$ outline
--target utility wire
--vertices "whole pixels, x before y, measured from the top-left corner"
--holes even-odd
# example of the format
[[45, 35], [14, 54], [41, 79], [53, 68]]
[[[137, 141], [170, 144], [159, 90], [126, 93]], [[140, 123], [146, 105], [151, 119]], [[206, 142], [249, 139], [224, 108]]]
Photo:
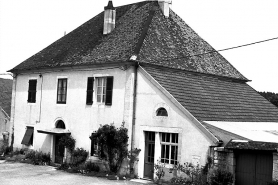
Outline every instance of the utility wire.
[[178, 59], [182, 59], [190, 57], [199, 56], [212, 53], [218, 52], [225, 51], [233, 49], [238, 49], [236, 48], [244, 47], [256, 44], [270, 41], [278, 39], [278, 37], [273, 38], [264, 40], [251, 43], [237, 46], [224, 49], [219, 50], [215, 50], [203, 53], [191, 55], [186, 56], [182, 57], [173, 58], [169, 59], [166, 59], [163, 61], [167, 60]]

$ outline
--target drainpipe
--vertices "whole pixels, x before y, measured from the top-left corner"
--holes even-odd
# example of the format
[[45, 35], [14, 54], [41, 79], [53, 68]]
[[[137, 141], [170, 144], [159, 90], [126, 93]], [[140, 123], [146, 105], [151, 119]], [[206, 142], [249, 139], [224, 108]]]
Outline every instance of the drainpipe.
[[12, 104], [10, 124], [12, 124], [11, 142], [11, 146], [10, 144], [12, 150], [13, 150], [14, 138], [14, 128], [15, 112], [16, 99], [16, 95], [17, 79], [17, 74], [14, 74], [13, 79], [13, 85], [12, 100]]
[[132, 123], [131, 141], [131, 152], [134, 148], [135, 133], [136, 113], [136, 104], [137, 88], [137, 80], [138, 72], [139, 62], [136, 61], [134, 67], [134, 80], [133, 97], [133, 102]]

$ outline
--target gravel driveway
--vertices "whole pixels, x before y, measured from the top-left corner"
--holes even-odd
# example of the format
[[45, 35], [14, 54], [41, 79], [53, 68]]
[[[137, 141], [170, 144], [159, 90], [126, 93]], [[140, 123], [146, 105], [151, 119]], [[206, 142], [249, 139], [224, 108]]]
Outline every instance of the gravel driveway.
[[61, 171], [56, 170], [53, 166], [37, 166], [29, 164], [21, 163], [16, 163], [6, 162], [0, 161], [0, 184], [3, 185], [76, 185], [80, 184], [85, 185], [93, 184], [104, 185], [110, 185], [108, 184], [119, 185], [124, 184], [129, 185], [152, 184], [154, 184], [142, 181], [141, 183], [137, 182], [126, 181], [118, 180], [120, 181], [114, 180], [108, 180], [104, 178], [91, 177], [68, 173]]

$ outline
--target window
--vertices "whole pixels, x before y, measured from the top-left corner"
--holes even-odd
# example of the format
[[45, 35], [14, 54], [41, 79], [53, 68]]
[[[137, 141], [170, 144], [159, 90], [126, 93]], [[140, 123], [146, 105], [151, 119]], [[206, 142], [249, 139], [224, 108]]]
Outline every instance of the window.
[[163, 116], [167, 117], [168, 115], [167, 110], [164, 108], [159, 108], [157, 111], [156, 117], [157, 116]]
[[65, 125], [63, 121], [61, 120], [59, 120], [56, 125], [56, 129], [57, 128], [65, 129]]
[[35, 103], [36, 101], [36, 92], [37, 80], [29, 80], [29, 84], [28, 95], [28, 103]]
[[27, 127], [27, 129], [24, 136], [22, 142], [20, 143], [28, 146], [29, 145], [33, 145], [33, 137], [34, 127]]
[[86, 104], [88, 105], [92, 105], [93, 103], [93, 92], [94, 78], [92, 77], [88, 77], [87, 85], [87, 89]]
[[66, 104], [67, 87], [67, 79], [63, 78], [65, 79], [58, 79], [57, 95], [57, 103], [60, 104]]
[[174, 133], [161, 133], [161, 162], [164, 163], [169, 164], [173, 164], [177, 165], [177, 161], [178, 143], [178, 134]]
[[105, 105], [112, 105], [112, 101], [113, 85], [113, 77], [102, 77], [100, 78], [96, 78], [96, 86], [97, 90], [96, 95], [98, 104], [99, 103], [105, 103]]

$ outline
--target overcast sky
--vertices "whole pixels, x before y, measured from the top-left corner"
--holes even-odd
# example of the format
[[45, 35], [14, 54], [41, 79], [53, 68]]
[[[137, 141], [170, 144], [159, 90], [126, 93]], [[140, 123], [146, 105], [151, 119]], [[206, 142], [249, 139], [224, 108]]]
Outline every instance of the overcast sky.
[[[4, 73], [49, 45], [64, 35], [65, 30], [67, 34], [102, 11], [108, 0], [4, 0], [0, 0], [0, 73]], [[173, 0], [172, 9], [190, 26], [205, 40], [217, 50], [255, 42], [272, 38], [278, 37], [278, 0]], [[275, 40], [237, 49], [220, 52], [224, 57], [246, 77], [253, 81], [249, 83], [254, 89], [260, 91], [268, 91], [278, 93], [278, 39]], [[118, 6], [133, 3], [139, 1], [133, 0], [113, 0], [114, 6]]]

